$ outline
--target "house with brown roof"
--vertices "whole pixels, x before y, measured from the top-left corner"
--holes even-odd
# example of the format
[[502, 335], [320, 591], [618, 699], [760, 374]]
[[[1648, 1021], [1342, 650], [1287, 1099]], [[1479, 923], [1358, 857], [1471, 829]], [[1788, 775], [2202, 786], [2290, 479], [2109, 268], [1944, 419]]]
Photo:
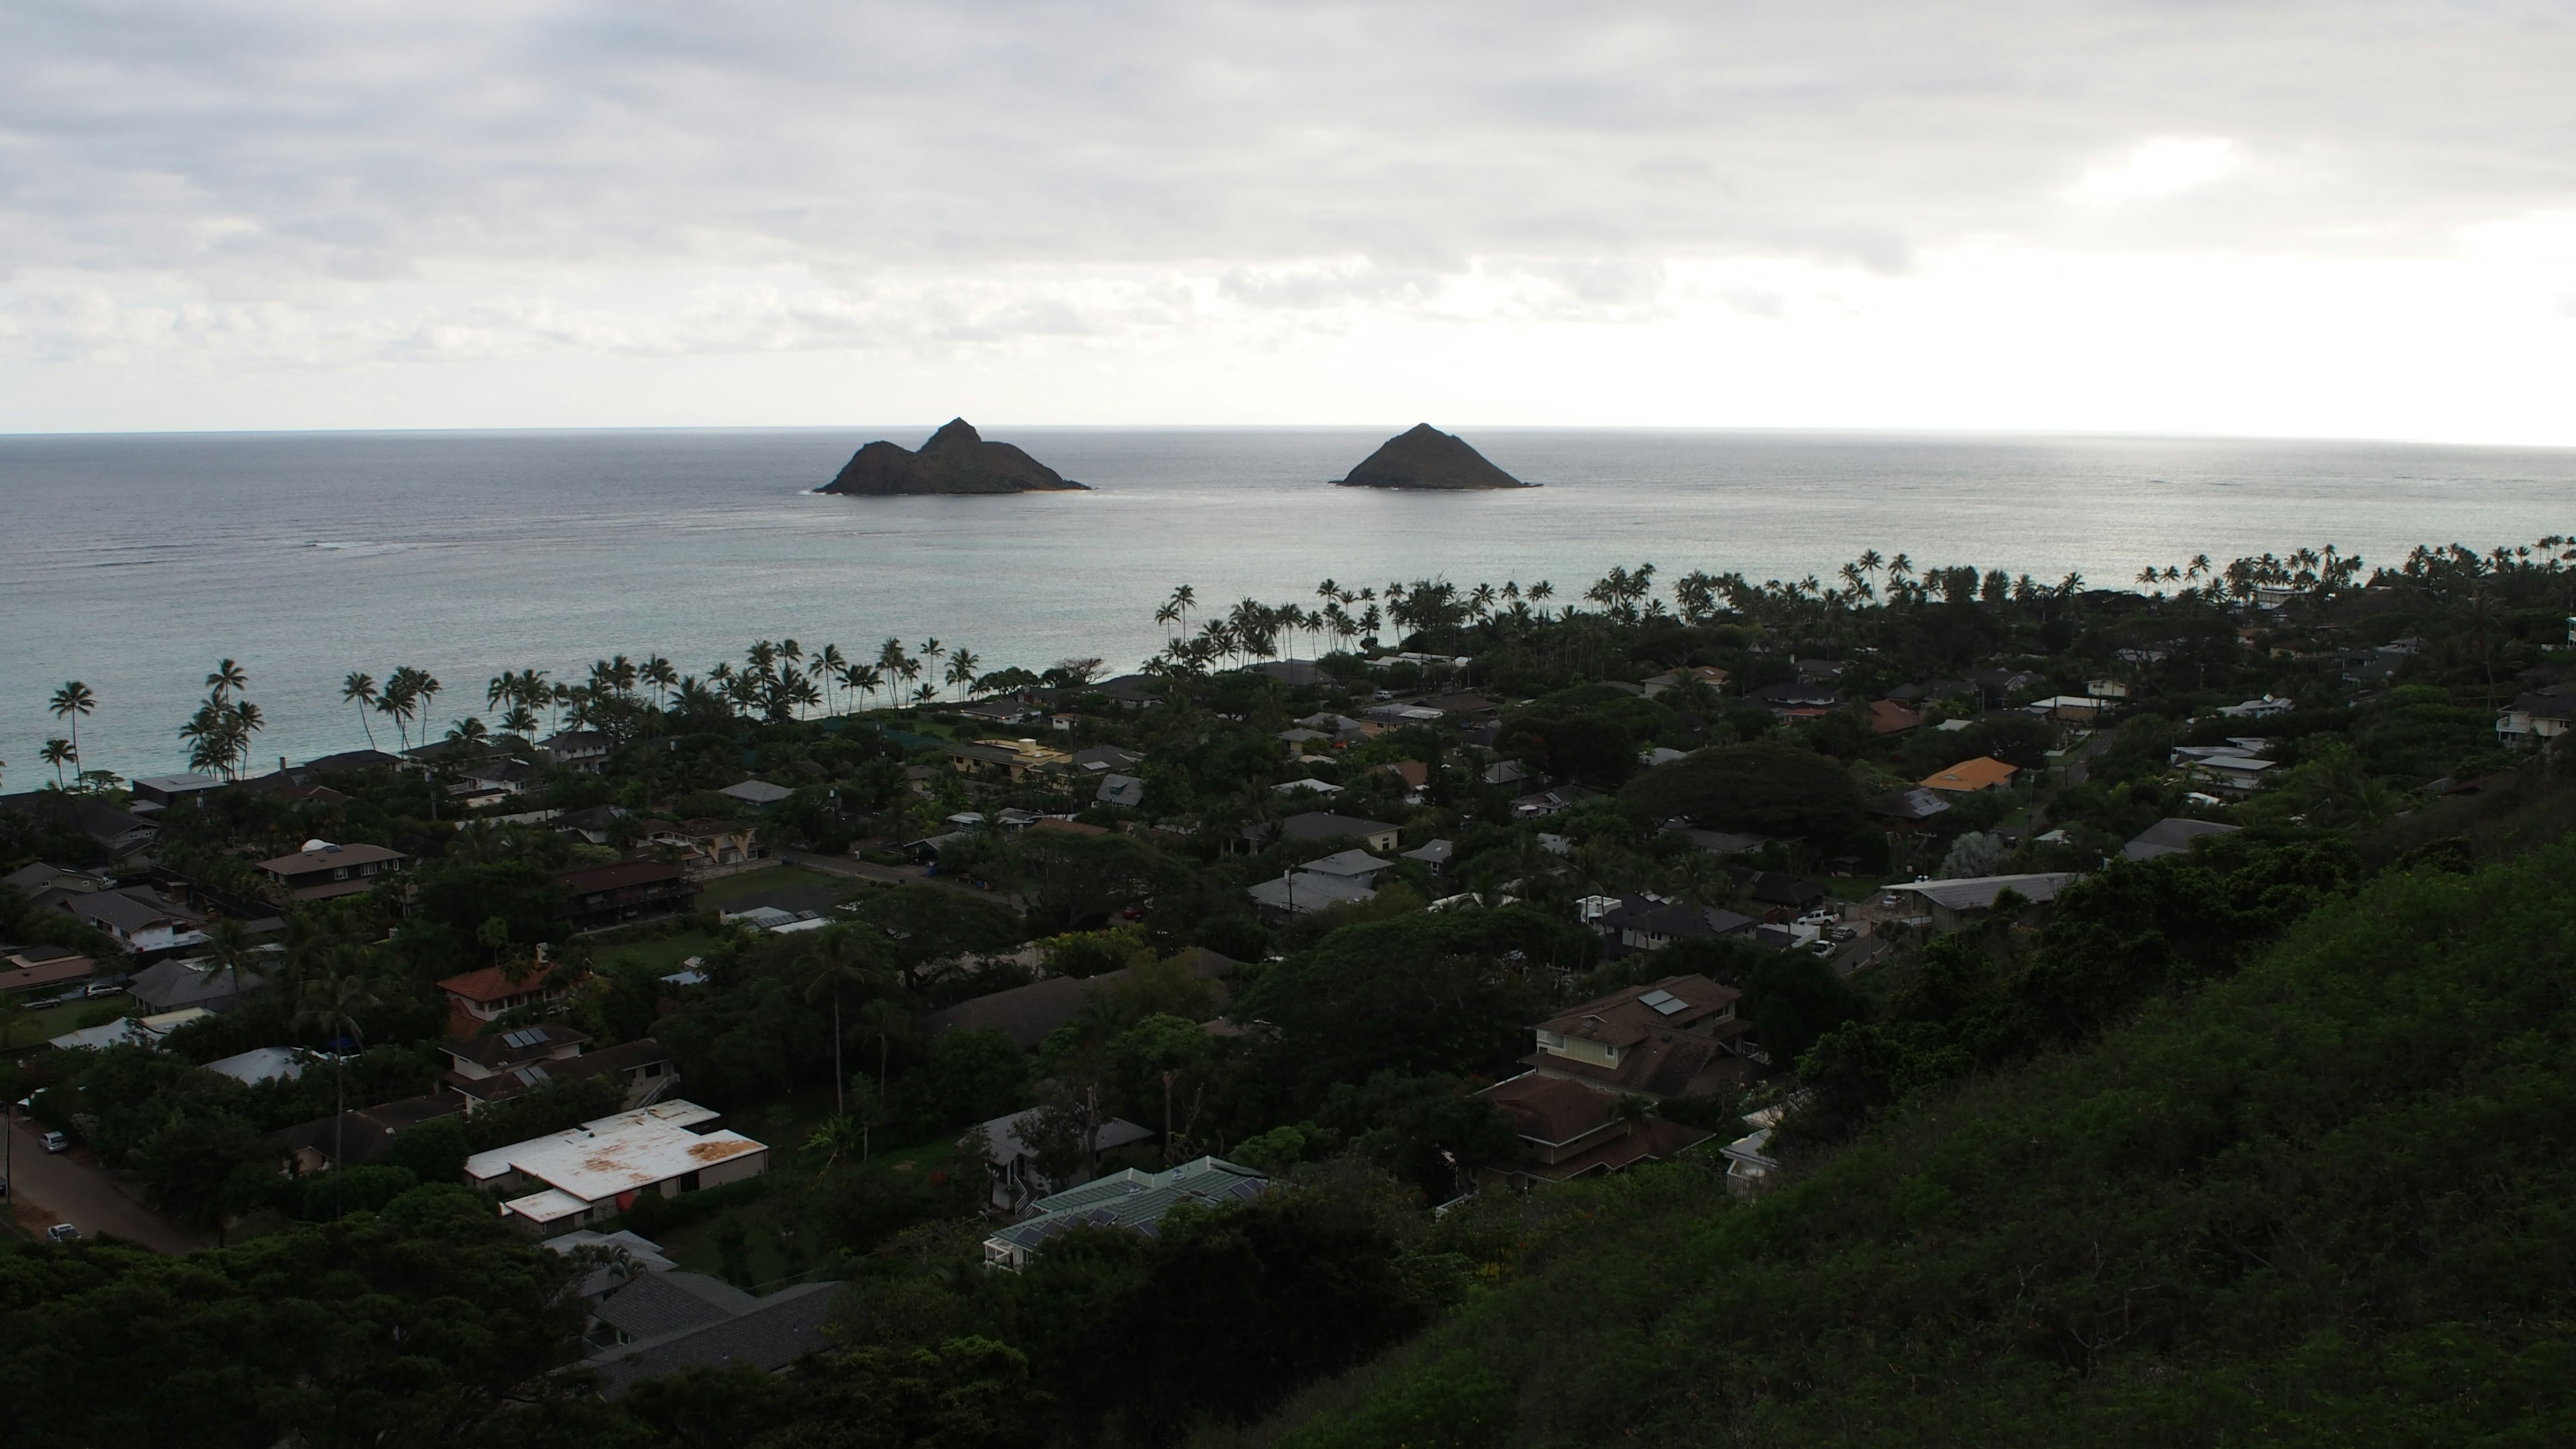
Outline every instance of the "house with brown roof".
[[1920, 781], [1922, 787], [1938, 791], [1963, 794], [2009, 788], [2019, 768], [1993, 758], [1982, 756], [1955, 764]]
[[1618, 1092], [1533, 1070], [1478, 1092], [1511, 1117], [1520, 1140], [1519, 1159], [1507, 1164], [1486, 1164], [1479, 1169], [1479, 1179], [1524, 1188], [1538, 1181], [1557, 1182], [1622, 1170], [1638, 1163], [1661, 1160], [1711, 1139], [1712, 1133], [1650, 1115], [1621, 1114]]
[[1739, 992], [1695, 974], [1671, 977], [1581, 1004], [1533, 1028], [1536, 1050], [1519, 1061], [1539, 1074], [1660, 1100], [1701, 1095], [1744, 1082], [1750, 1072], [1740, 1057], [1753, 1047], [1746, 1038], [1750, 1026], [1736, 1014]]
[[1872, 732], [1879, 734], [1897, 733], [1920, 727], [1924, 717], [1921, 713], [1891, 699], [1881, 699], [1872, 702], [1868, 708]]
[[68, 948], [46, 944], [0, 948], [0, 994], [14, 995], [82, 980], [90, 975], [94, 967], [93, 958]]
[[547, 968], [541, 952], [533, 969], [515, 977], [501, 967], [490, 967], [441, 980], [436, 985], [450, 1002], [449, 1035], [461, 1039], [474, 1038], [483, 1026], [511, 1010], [561, 1000], [576, 982]]
[[576, 929], [598, 929], [640, 919], [685, 913], [692, 908], [699, 889], [682, 864], [643, 859], [557, 871], [556, 878], [568, 891], [567, 914]]
[[332, 899], [365, 892], [375, 887], [380, 877], [400, 870], [410, 857], [402, 851], [368, 844], [341, 845], [314, 839], [296, 853], [259, 862], [255, 869], [290, 900], [305, 901]]

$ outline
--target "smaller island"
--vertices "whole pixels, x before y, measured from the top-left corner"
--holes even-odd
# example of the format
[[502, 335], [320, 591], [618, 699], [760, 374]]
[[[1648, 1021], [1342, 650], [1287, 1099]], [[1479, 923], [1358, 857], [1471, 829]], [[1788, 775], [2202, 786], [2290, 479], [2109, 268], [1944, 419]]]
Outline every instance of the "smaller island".
[[1084, 490], [1086, 485], [1067, 480], [1013, 444], [985, 441], [970, 424], [960, 417], [939, 428], [917, 453], [884, 439], [864, 445], [832, 481], [815, 490], [820, 493], [868, 496], [929, 495], [985, 495], [1040, 491]]
[[1425, 422], [1388, 441], [1334, 485], [1419, 490], [1507, 489], [1539, 486], [1518, 480], [1499, 468], [1457, 436], [1440, 432]]

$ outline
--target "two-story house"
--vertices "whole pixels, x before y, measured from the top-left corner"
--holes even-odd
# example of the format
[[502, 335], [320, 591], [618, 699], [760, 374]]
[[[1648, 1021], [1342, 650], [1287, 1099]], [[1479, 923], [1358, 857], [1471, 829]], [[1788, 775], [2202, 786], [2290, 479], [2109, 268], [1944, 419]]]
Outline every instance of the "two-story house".
[[1702, 1095], [1743, 1082], [1749, 1071], [1740, 1058], [1753, 1045], [1746, 1039], [1750, 1027], [1735, 1012], [1741, 993], [1698, 975], [1674, 976], [1576, 1006], [1534, 1028], [1535, 1051], [1519, 1061], [1537, 1073], [1659, 1100]]
[[1622, 1113], [1619, 1094], [1604, 1088], [1533, 1070], [1478, 1092], [1512, 1118], [1521, 1148], [1515, 1162], [1482, 1165], [1478, 1175], [1484, 1181], [1524, 1188], [1537, 1181], [1558, 1182], [1625, 1169], [1639, 1162], [1660, 1160], [1709, 1140], [1712, 1133], [1654, 1116]]
[[409, 858], [403, 851], [367, 844], [340, 845], [319, 839], [307, 841], [300, 852], [260, 862], [255, 869], [292, 901], [314, 901], [359, 894], [373, 888], [384, 875], [401, 870]]

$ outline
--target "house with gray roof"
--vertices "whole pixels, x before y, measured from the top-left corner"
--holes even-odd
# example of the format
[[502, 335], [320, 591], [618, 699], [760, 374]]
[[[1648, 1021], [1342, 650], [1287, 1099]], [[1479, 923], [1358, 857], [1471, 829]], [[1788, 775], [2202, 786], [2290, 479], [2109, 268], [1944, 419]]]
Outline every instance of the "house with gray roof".
[[1247, 892], [1263, 915], [1278, 920], [1375, 898], [1376, 890], [1363, 880], [1299, 870], [1288, 872], [1273, 880], [1265, 880], [1247, 888]]
[[1392, 851], [1397, 843], [1398, 827], [1393, 824], [1321, 811], [1312, 811], [1291, 816], [1280, 823], [1279, 830], [1283, 838], [1294, 841], [1320, 841], [1343, 837], [1358, 839], [1371, 851]]
[[648, 1270], [603, 1294], [594, 1305], [591, 1338], [595, 1350], [582, 1366], [598, 1376], [601, 1396], [614, 1399], [638, 1382], [690, 1369], [743, 1365], [774, 1373], [825, 1345], [823, 1332], [839, 1282], [806, 1283], [758, 1298], [707, 1274]]
[[734, 785], [722, 788], [719, 793], [757, 808], [764, 808], [785, 800], [794, 792], [788, 788], [757, 779], [747, 779]]
[[1018, 1272], [1050, 1238], [1078, 1227], [1111, 1228], [1153, 1234], [1163, 1217], [1180, 1203], [1193, 1201], [1215, 1206], [1252, 1200], [1266, 1190], [1267, 1178], [1251, 1169], [1209, 1155], [1157, 1173], [1129, 1169], [1039, 1200], [1025, 1219], [1004, 1228], [984, 1241], [987, 1268]]
[[2124, 859], [2133, 862], [2187, 852], [2194, 841], [2206, 836], [2235, 833], [2241, 827], [2217, 822], [2171, 817], [2161, 820], [2125, 844], [2122, 853]]
[[1102, 777], [1100, 786], [1095, 795], [1095, 802], [1118, 808], [1134, 809], [1142, 807], [1144, 796], [1144, 783], [1140, 778], [1118, 773], [1109, 773]]
[[2080, 876], [2072, 871], [1990, 876], [1892, 885], [1886, 888], [1889, 895], [1912, 894], [1928, 906], [1937, 929], [1951, 930], [1992, 910], [2000, 897], [2008, 890], [2035, 904], [2048, 902]]

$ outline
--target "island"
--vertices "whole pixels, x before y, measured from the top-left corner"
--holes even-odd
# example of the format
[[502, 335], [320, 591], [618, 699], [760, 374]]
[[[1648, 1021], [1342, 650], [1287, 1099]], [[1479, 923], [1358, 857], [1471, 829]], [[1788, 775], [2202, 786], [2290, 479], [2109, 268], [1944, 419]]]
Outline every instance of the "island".
[[815, 491], [822, 493], [871, 496], [924, 495], [982, 495], [1042, 491], [1084, 490], [1086, 485], [1067, 480], [1014, 445], [983, 440], [970, 424], [960, 417], [939, 428], [917, 453], [887, 440], [872, 441], [860, 449], [834, 479]]
[[1505, 489], [1539, 486], [1522, 482], [1497, 467], [1459, 437], [1436, 430], [1426, 422], [1386, 442], [1344, 478], [1335, 481], [1336, 486], [1423, 490]]

